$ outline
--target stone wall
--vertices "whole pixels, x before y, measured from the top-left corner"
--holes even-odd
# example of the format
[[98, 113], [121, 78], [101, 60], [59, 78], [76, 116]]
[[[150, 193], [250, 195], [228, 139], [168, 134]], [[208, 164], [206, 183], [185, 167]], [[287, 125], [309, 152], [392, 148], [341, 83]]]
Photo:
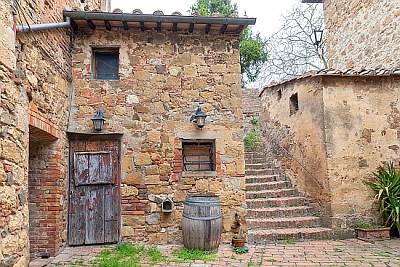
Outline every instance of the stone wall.
[[[69, 97], [71, 75], [70, 44], [69, 29], [59, 29], [29, 33], [15, 33], [15, 25], [20, 24], [50, 23], [63, 21], [62, 11], [66, 5], [73, 6], [79, 1], [54, 0], [50, 1], [17, 1], [6, 0], [0, 2], [0, 144], [0, 266], [28, 266], [29, 252], [35, 257], [44, 254], [54, 255], [65, 241], [66, 225], [66, 159], [67, 141], [65, 132], [68, 121]], [[42, 154], [38, 153], [40, 147], [50, 141], [54, 143], [48, 150], [41, 148]], [[35, 237], [29, 238], [28, 228]], [[33, 244], [29, 250], [29, 240]], [[32, 154], [29, 162], [28, 154]]]
[[[400, 107], [398, 102], [400, 82], [399, 76], [352, 76], [348, 77], [320, 75], [287, 82], [265, 89], [262, 95], [263, 112], [267, 113], [267, 125], [265, 130], [272, 143], [276, 142], [280, 144], [270, 149], [281, 158], [282, 168], [299, 190], [314, 203], [318, 204], [326, 223], [333, 227], [337, 235], [352, 236], [355, 224], [361, 221], [375, 223], [380, 220], [377, 204], [373, 200], [374, 192], [361, 181], [371, 176], [372, 171], [392, 159], [398, 167], [400, 162], [399, 152], [399, 111]], [[298, 111], [290, 116], [290, 98], [294, 93], [298, 94]], [[305, 168], [301, 167], [300, 162]]]
[[[241, 99], [241, 89], [238, 36], [221, 35], [187, 34], [149, 31], [139, 32], [117, 30], [112, 32], [96, 31], [80, 32], [75, 36], [73, 58], [74, 89], [75, 93], [72, 119], [69, 126], [70, 131], [92, 132], [91, 118], [97, 109], [104, 109], [106, 118], [105, 132], [115, 132], [122, 133], [122, 236], [124, 240], [143, 241], [160, 244], [166, 243], [181, 242], [181, 218], [185, 197], [188, 192], [213, 192], [220, 196], [223, 214], [223, 239], [228, 240], [232, 237], [231, 229], [236, 211], [244, 215], [245, 211], [243, 133]], [[197, 139], [210, 140], [215, 143], [216, 172], [208, 173], [191, 173], [182, 171], [182, 141]], [[92, 47], [119, 47], [119, 81], [92, 80]], [[204, 128], [200, 129], [189, 119], [199, 104], [204, 112], [208, 115]], [[157, 199], [170, 195], [174, 203], [174, 211], [170, 214], [163, 214]]]
[[28, 102], [25, 91], [19, 84], [14, 75], [16, 66], [15, 45], [15, 36], [13, 28], [13, 18], [11, 5], [12, 1], [0, 1], [0, 119], [0, 266], [27, 266], [29, 259], [28, 232], [27, 171], [27, 158], [26, 149], [28, 145], [27, 132], [28, 134], [27, 114], [26, 109]]
[[261, 110], [261, 103], [259, 95], [260, 91], [256, 88], [243, 88], [242, 91], [243, 116], [243, 120], [244, 130], [245, 133], [252, 129], [255, 125], [251, 122], [253, 118], [255, 118], [259, 121]]
[[[269, 88], [264, 91], [261, 98], [263, 118], [261, 127], [264, 133], [265, 141], [264, 145], [268, 156], [276, 161], [276, 165], [280, 167], [282, 171], [290, 180], [293, 185], [310, 200], [312, 205], [320, 212], [320, 216], [324, 217], [323, 222], [328, 225], [330, 214], [330, 204], [329, 180], [327, 173], [327, 167], [324, 126], [323, 88], [319, 78], [314, 78], [295, 82], [293, 81]], [[297, 93], [297, 100], [298, 110], [296, 111], [293, 106], [294, 97]]]
[[[377, 221], [380, 217], [377, 213], [376, 202], [373, 202], [373, 191], [363, 184], [363, 180], [372, 176], [371, 171], [376, 171], [378, 167], [392, 159], [398, 167], [400, 162], [399, 148], [400, 134], [400, 104], [398, 100], [400, 96], [400, 76], [382, 77], [367, 77], [329, 78], [324, 79], [324, 97], [326, 140], [326, 144], [328, 167], [328, 173], [332, 197], [332, 226], [337, 229], [350, 229], [359, 221]], [[371, 218], [371, 214], [376, 216]]]
[[347, 69], [349, 68], [358, 70], [362, 69], [389, 68], [398, 67], [400, 64], [400, 49], [397, 39], [400, 33], [399, 27], [397, 26], [400, 22], [400, 2], [393, 0], [324, 0], [324, 7], [325, 21], [327, 29], [327, 45], [328, 57], [330, 61], [329, 66], [335, 69]]

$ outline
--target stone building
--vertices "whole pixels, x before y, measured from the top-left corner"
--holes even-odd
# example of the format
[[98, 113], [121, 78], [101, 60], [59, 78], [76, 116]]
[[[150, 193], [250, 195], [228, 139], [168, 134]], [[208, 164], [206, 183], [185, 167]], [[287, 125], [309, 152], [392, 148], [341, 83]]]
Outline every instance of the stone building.
[[351, 236], [356, 223], [363, 222], [377, 223], [380, 218], [377, 205], [373, 201], [373, 191], [362, 182], [381, 166], [392, 159], [397, 167], [400, 163], [399, 144], [400, 139], [399, 66], [399, 45], [395, 38], [399, 33], [399, 28], [395, 26], [399, 18], [400, 7], [398, 1], [379, 1], [303, 0], [304, 3], [323, 3], [325, 20], [327, 27], [327, 47], [330, 63], [333, 69], [306, 74], [265, 87], [260, 94], [263, 108], [262, 116], [265, 123], [263, 128], [267, 141], [267, 151], [274, 159], [278, 159], [282, 169], [299, 191], [303, 193], [320, 212], [326, 225], [334, 229], [336, 236]]
[[[158, 12], [148, 16], [135, 9], [134, 13], [109, 13], [110, 3], [104, 0], [91, 1], [59, 0], [39, 2], [6, 0], [0, 3], [0, 74], [1, 80], [0, 133], [0, 266], [27, 266], [30, 257], [54, 255], [66, 244], [84, 244], [117, 242], [124, 240], [152, 243], [180, 242], [182, 235], [180, 225], [185, 195], [190, 192], [214, 193], [220, 196], [223, 214], [223, 240], [231, 239], [235, 212], [244, 214], [244, 166], [239, 54], [239, 33], [248, 25], [255, 24], [255, 19], [181, 16], [179, 12], [169, 16]], [[94, 130], [91, 120], [98, 109], [105, 113], [105, 127], [99, 132]], [[199, 129], [191, 118], [198, 107], [207, 114], [205, 126]], [[44, 23], [50, 23], [51, 30], [40, 29]], [[90, 199], [88, 207], [81, 204]], [[16, 25], [30, 25], [24, 28]]]
[[326, 28], [327, 32], [327, 48], [329, 61], [329, 65], [334, 69], [338, 69], [342, 70], [351, 69], [357, 70], [383, 68], [388, 69], [400, 66], [400, 55], [397, 37], [400, 31], [398, 25], [400, 21], [400, 2], [395, 0], [350, 0], [301, 0], [305, 3], [323, 3]]
[[377, 207], [373, 201], [374, 192], [362, 182], [372, 176], [371, 172], [384, 163], [392, 159], [398, 167], [400, 161], [399, 148], [400, 134], [400, 104], [398, 100], [400, 96], [400, 72], [387, 72], [383, 74], [363, 73], [323, 72], [290, 80], [279, 84], [266, 87], [261, 94], [261, 101], [266, 112], [263, 116], [266, 123], [265, 131], [269, 152], [276, 157], [281, 159], [280, 165], [295, 186], [307, 197], [320, 213], [326, 225], [334, 229], [336, 236], [351, 236], [355, 225], [360, 222], [378, 223], [380, 217], [377, 212]]

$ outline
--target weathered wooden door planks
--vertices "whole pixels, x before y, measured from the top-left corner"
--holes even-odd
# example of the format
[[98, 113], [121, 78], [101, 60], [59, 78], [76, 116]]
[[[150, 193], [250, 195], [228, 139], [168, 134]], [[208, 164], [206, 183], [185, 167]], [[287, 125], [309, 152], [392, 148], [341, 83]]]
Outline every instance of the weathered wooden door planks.
[[120, 203], [119, 186], [120, 182], [119, 161], [119, 140], [71, 140], [70, 145], [70, 181], [69, 218], [68, 237], [70, 245], [113, 243], [118, 242], [119, 235], [120, 213]]

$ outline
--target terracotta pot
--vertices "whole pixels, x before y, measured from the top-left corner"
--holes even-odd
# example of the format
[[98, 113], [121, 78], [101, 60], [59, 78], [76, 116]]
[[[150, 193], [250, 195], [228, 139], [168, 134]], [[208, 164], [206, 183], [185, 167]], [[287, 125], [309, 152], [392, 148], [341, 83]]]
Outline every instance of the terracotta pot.
[[235, 247], [243, 247], [246, 242], [246, 239], [232, 239], [232, 242]]

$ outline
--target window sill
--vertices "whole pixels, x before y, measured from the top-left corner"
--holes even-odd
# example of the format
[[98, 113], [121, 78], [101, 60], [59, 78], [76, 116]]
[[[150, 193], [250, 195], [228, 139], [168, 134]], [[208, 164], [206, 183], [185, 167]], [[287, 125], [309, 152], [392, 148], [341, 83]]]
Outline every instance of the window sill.
[[182, 173], [182, 177], [216, 177], [218, 176], [216, 171], [183, 171]]

